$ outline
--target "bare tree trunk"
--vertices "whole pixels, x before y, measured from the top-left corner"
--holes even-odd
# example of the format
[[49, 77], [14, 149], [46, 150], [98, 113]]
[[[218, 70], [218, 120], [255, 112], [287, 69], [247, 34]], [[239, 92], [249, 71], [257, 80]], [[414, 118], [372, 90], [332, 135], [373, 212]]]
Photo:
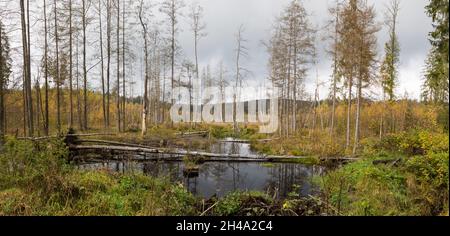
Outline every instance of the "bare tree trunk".
[[348, 84], [348, 99], [347, 114], [347, 118], [346, 135], [346, 149], [348, 149], [350, 145], [350, 131], [351, 115], [352, 97], [352, 78], [350, 78]]
[[289, 38], [288, 61], [288, 66], [287, 71], [288, 69], [287, 76], [287, 92], [286, 111], [286, 120], [287, 118], [286, 127], [286, 136], [289, 136], [290, 134], [290, 127], [291, 125], [289, 115], [290, 117], [290, 113], [289, 109], [290, 107], [289, 105], [291, 97], [291, 64], [292, 54], [291, 50], [292, 40], [293, 39]]
[[104, 67], [104, 63], [103, 46], [103, 38], [102, 19], [102, 10], [101, 12], [102, 7], [101, 2], [103, 1], [99, 1], [99, 39], [100, 47], [101, 67], [101, 73], [102, 93], [102, 103], [103, 117], [103, 121], [104, 127], [106, 130], [107, 126], [106, 107], [105, 88]]
[[70, 105], [69, 112], [69, 127], [72, 128], [73, 126], [73, 73], [72, 75], [73, 69], [73, 50], [72, 45], [73, 41], [73, 37], [72, 16], [72, 0], [69, 0], [69, 107]]
[[295, 135], [297, 129], [296, 125], [297, 119], [296, 120], [297, 112], [297, 44], [298, 43], [294, 42], [294, 59], [293, 64], [294, 62], [293, 73], [293, 102], [292, 113], [293, 117], [292, 124], [292, 131]]
[[86, 0], [82, 0], [82, 12], [83, 10], [82, 17], [83, 37], [83, 102], [83, 112], [84, 116], [83, 129], [86, 130], [88, 129], [88, 111], [87, 88], [87, 76], [86, 55], [86, 29], [87, 25], [86, 18]]
[[107, 93], [106, 113], [106, 120], [107, 126], [109, 129], [110, 125], [110, 82], [111, 52], [111, 0], [107, 0], [107, 80], [106, 84], [107, 90], [106, 95]]
[[[335, 24], [334, 41], [334, 50], [333, 61], [334, 65], [333, 78], [333, 83], [332, 108], [331, 121], [330, 132], [330, 136], [333, 137], [334, 132], [335, 122], [336, 102], [337, 89], [338, 71], [338, 48], [339, 34], [338, 30], [339, 24], [339, 3], [337, 3], [336, 12]], [[334, 140], [332, 137], [332, 143]]]
[[117, 30], [116, 34], [117, 46], [116, 52], [117, 54], [117, 91], [116, 89], [117, 97], [116, 103], [117, 115], [117, 128], [120, 133], [122, 131], [121, 126], [121, 119], [120, 100], [120, 4], [119, 0], [117, 0], [117, 26], [116, 30]]
[[[29, 73], [30, 75], [29, 52], [29, 46], [27, 32], [28, 28], [25, 13], [25, 7], [24, 0], [20, 0], [21, 13], [21, 17], [22, 37], [23, 59], [23, 83], [24, 105], [24, 119], [26, 126], [28, 129], [28, 134], [33, 137], [33, 129], [32, 125], [33, 121], [31, 112], [32, 110], [32, 104], [30, 104], [31, 98], [30, 80]], [[24, 134], [26, 132], [24, 128]], [[28, 8], [27, 11], [28, 13]]]
[[[174, 75], [175, 57], [175, 14], [174, 9], [172, 13], [171, 30], [171, 91], [172, 89], [171, 94], [172, 95], [174, 88]], [[175, 9], [174, 2], [173, 0], [172, 3], [172, 8]], [[172, 97], [172, 106], [175, 102], [173, 96]]]
[[148, 47], [147, 32], [147, 28], [142, 18], [142, 14], [143, 0], [141, 0], [139, 12], [139, 17], [141, 25], [143, 29], [144, 48], [145, 58], [145, 69], [144, 90], [143, 102], [142, 121], [142, 129], [141, 131], [143, 136], [146, 134], [147, 130], [147, 124], [146, 126], [148, 107], [148, 56]]
[[[174, 21], [175, 16], [173, 16], [173, 19], [171, 23], [171, 91], [171, 95], [173, 94], [174, 86], [174, 75], [175, 57], [175, 19]], [[175, 102], [173, 96], [171, 96], [172, 98], [172, 106]], [[174, 8], [175, 8], [175, 6], [171, 6]], [[173, 1], [172, 4], [174, 4]], [[175, 15], [175, 13], [172, 14]], [[173, 125], [173, 122], [172, 123]]]
[[[330, 136], [333, 137], [335, 124], [335, 120], [336, 106], [336, 97], [337, 83], [335, 76], [336, 77], [334, 74], [333, 83], [333, 87], [332, 104], [331, 119], [330, 132]], [[332, 137], [332, 141], [334, 140]]]
[[382, 113], [380, 116], [380, 123], [379, 136], [380, 141], [383, 137], [383, 133], [384, 121], [384, 116]]
[[194, 34], [194, 44], [195, 64], [195, 75], [197, 79], [199, 76], [198, 53], [198, 43], [200, 39], [201, 38], [205, 36], [205, 34], [201, 32], [205, 29], [205, 25], [200, 22], [203, 15], [203, 8], [199, 5], [195, 3], [191, 6], [191, 12], [189, 16], [191, 20], [191, 28]]
[[237, 42], [236, 55], [236, 68], [235, 87], [235, 91], [233, 99], [233, 125], [235, 135], [239, 134], [240, 130], [239, 129], [239, 125], [237, 119], [237, 103], [239, 102], [237, 99], [238, 94], [240, 97], [240, 89], [242, 82], [241, 73], [241, 69], [240, 60], [242, 56], [246, 54], [245, 50], [246, 50], [245, 46], [242, 44], [246, 41], [243, 37], [244, 28], [242, 24], [238, 30], [236, 37]]
[[[236, 56], [236, 73], [235, 86], [235, 90], [233, 96], [233, 127], [235, 135], [237, 135], [239, 132], [239, 128], [237, 120], [237, 92], [239, 84], [240, 64], [239, 66], [240, 52], [240, 44], [241, 42], [240, 37], [239, 35], [238, 37], [238, 50]], [[239, 34], [240, 35], [240, 31]]]
[[60, 96], [61, 98], [60, 91], [60, 77], [59, 58], [59, 42], [58, 33], [57, 14], [57, 2], [58, 1], [54, 0], [54, 11], [55, 17], [54, 15], [55, 29], [55, 36], [56, 56], [56, 78], [55, 78], [57, 89], [57, 127], [58, 133], [61, 133], [61, 105]]
[[40, 136], [40, 126], [41, 122], [40, 118], [41, 108], [40, 103], [41, 105], [41, 93], [40, 89], [39, 78], [37, 78], [36, 81], [35, 89], [36, 95], [36, 119], [37, 135]]
[[27, 136], [27, 105], [26, 94], [25, 83], [26, 85], [25, 78], [25, 65], [23, 69], [24, 71], [22, 77], [23, 89], [22, 87], [23, 107], [23, 135], [26, 136]]
[[5, 112], [4, 107], [5, 109], [5, 105], [4, 98], [5, 100], [4, 91], [4, 87], [3, 69], [2, 54], [3, 56], [2, 37], [2, 23], [0, 20], [0, 150], [1, 152], [3, 141], [4, 136], [5, 134], [5, 126], [4, 128], [5, 121], [4, 123], [5, 117]]
[[187, 65], [187, 72], [189, 80], [189, 111], [190, 115], [189, 119], [190, 121], [190, 125], [192, 128], [193, 120], [193, 116], [192, 112], [193, 108], [193, 95], [192, 97], [193, 91], [192, 76], [190, 67], [191, 66]]
[[362, 77], [358, 78], [358, 83], [357, 87], [358, 91], [357, 98], [357, 105], [355, 131], [355, 137], [353, 151], [353, 155], [355, 155], [359, 146], [360, 132], [360, 114], [361, 108], [362, 90]]
[[163, 64], [163, 83], [162, 100], [162, 123], [165, 123], [165, 118], [166, 120], [165, 113], [165, 109], [166, 103], [165, 105], [166, 96], [165, 98], [166, 92], [166, 67], [167, 63], [166, 60], [166, 56], [164, 53]]
[[81, 105], [80, 91], [79, 78], [79, 56], [78, 58], [79, 52], [79, 47], [78, 42], [77, 40], [76, 47], [76, 56], [77, 54], [76, 63], [76, 82], [77, 100], [77, 105], [78, 121], [79, 129], [82, 130], [83, 128], [82, 107], [81, 109]]
[[45, 73], [44, 71], [45, 81], [45, 111], [44, 132], [47, 137], [49, 134], [49, 96], [48, 75], [48, 38], [47, 19], [46, 4], [46, 0], [44, 0], [44, 28], [45, 34], [44, 39], [45, 37], [44, 48], [45, 46], [44, 53], [44, 67]]
[[127, 130], [126, 115], [126, 80], [125, 75], [126, 71], [125, 52], [125, 13], [126, 15], [125, 8], [125, 0], [123, 0], [122, 15], [122, 65], [122, 97], [123, 95], [122, 104], [123, 102], [122, 109], [122, 128], [124, 132]]
[[27, 49], [28, 47], [27, 54], [27, 81], [28, 79], [27, 86], [27, 98], [28, 110], [29, 132], [30, 136], [33, 136], [34, 132], [33, 104], [32, 99], [32, 90], [31, 69], [31, 50], [30, 29], [30, 13], [29, 0], [27, 0], [27, 8], [26, 6], [27, 12]]

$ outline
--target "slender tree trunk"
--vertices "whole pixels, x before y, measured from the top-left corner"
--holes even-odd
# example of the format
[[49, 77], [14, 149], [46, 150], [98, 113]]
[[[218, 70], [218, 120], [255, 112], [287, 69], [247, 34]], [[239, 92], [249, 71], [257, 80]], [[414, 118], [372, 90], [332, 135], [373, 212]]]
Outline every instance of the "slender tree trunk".
[[380, 117], [380, 122], [379, 139], [381, 140], [383, 136], [384, 130], [384, 122], [385, 124], [384, 118], [384, 114], [386, 113], [384, 113], [387, 108], [386, 103], [386, 94], [387, 93], [383, 92], [382, 109]]
[[69, 112], [69, 127], [72, 128], [73, 126], [73, 120], [74, 116], [73, 115], [73, 76], [72, 72], [73, 70], [73, 50], [72, 46], [73, 38], [72, 15], [72, 0], [69, 0], [69, 107], [70, 105]]
[[[338, 71], [338, 50], [339, 34], [338, 30], [339, 24], [339, 4], [338, 2], [336, 9], [335, 29], [334, 38], [334, 51], [333, 60], [334, 62], [333, 80], [332, 111], [331, 117], [330, 136], [333, 137], [334, 132], [335, 122], [336, 102], [337, 89]], [[332, 137], [332, 143], [334, 140]]]
[[57, 89], [57, 127], [58, 133], [61, 133], [61, 105], [60, 96], [61, 98], [60, 91], [60, 78], [59, 57], [59, 41], [58, 34], [57, 13], [57, 2], [58, 1], [54, 0], [54, 9], [55, 35], [56, 56], [56, 78], [55, 78]]
[[82, 14], [83, 34], [83, 101], [84, 99], [83, 106], [84, 104], [83, 110], [84, 118], [83, 129], [86, 130], [88, 129], [88, 116], [87, 112], [88, 108], [87, 93], [87, 76], [86, 55], [86, 29], [87, 25], [86, 18], [86, 0], [82, 0], [82, 9], [83, 13]]
[[[174, 86], [174, 76], [175, 58], [175, 22], [176, 21], [172, 20], [171, 40], [171, 91], [171, 95], [173, 94]], [[175, 101], [172, 95], [172, 104], [176, 103], [175, 102]], [[173, 20], [175, 17], [175, 13], [173, 12]], [[175, 6], [171, 6], [174, 8], [175, 8]], [[173, 2], [172, 4], [174, 4]]]
[[380, 141], [383, 137], [383, 134], [384, 120], [383, 114], [381, 114], [380, 119], [380, 123], [379, 136]]
[[99, 1], [99, 39], [100, 47], [101, 67], [101, 73], [102, 93], [102, 103], [103, 119], [103, 123], [105, 130], [107, 127], [106, 107], [105, 88], [104, 67], [104, 63], [103, 46], [103, 38], [102, 19], [102, 10], [101, 12], [102, 7], [101, 2], [103, 1]]
[[165, 95], [166, 95], [166, 64], [167, 66], [166, 57], [164, 54], [163, 65], [163, 83], [162, 100], [162, 122], [165, 123], [165, 110], [166, 102], [165, 104], [166, 99]]
[[144, 89], [143, 103], [142, 118], [142, 125], [141, 129], [142, 135], [143, 136], [146, 134], [147, 130], [147, 122], [148, 102], [148, 51], [148, 45], [147, 32], [147, 28], [142, 18], [142, 10], [143, 0], [141, 0], [141, 4], [139, 12], [139, 17], [141, 25], [143, 29], [144, 49], [145, 70]]
[[76, 47], [76, 82], [77, 100], [77, 105], [78, 121], [78, 125], [80, 130], [84, 129], [83, 128], [83, 124], [82, 111], [81, 104], [79, 78], [79, 56], [78, 58], [79, 52], [79, 47], [78, 42], [77, 40]]
[[[333, 86], [332, 103], [331, 119], [330, 132], [330, 136], [333, 137], [335, 124], [335, 120], [336, 106], [336, 94], [337, 86], [336, 75], [334, 75], [333, 82]], [[334, 140], [332, 137], [332, 141]]]
[[49, 134], [49, 96], [48, 75], [48, 38], [47, 19], [46, 4], [46, 0], [44, 0], [44, 29], [45, 33], [44, 40], [44, 62], [45, 90], [45, 115], [44, 120], [45, 118], [44, 125], [44, 132], [47, 137]]
[[296, 125], [297, 121], [297, 44], [298, 43], [294, 42], [294, 59], [293, 64], [294, 62], [293, 69], [293, 102], [292, 113], [293, 117], [292, 124], [292, 131], [295, 135], [297, 129]]
[[[24, 0], [20, 0], [21, 13], [21, 17], [22, 37], [23, 59], [23, 84], [24, 106], [24, 117], [25, 125], [28, 129], [28, 133], [31, 137], [33, 135], [32, 130], [32, 120], [30, 112], [31, 104], [29, 104], [30, 100], [29, 101], [30, 96], [28, 88], [30, 82], [29, 77], [29, 71], [28, 50], [29, 48], [27, 34], [27, 26], [25, 12], [25, 7]], [[26, 129], [25, 127], [24, 132], [26, 136]]]
[[40, 118], [41, 108], [40, 103], [41, 105], [41, 95], [39, 79], [38, 77], [36, 80], [35, 93], [36, 91], [36, 119], [37, 135], [40, 136], [40, 128], [41, 122]]
[[347, 119], [346, 136], [346, 149], [348, 149], [350, 145], [350, 134], [351, 116], [352, 96], [352, 82], [353, 78], [350, 78], [348, 84], [348, 98], [347, 115]]
[[292, 40], [290, 37], [289, 42], [288, 56], [287, 81], [287, 92], [286, 111], [286, 120], [287, 118], [286, 127], [286, 136], [289, 136], [290, 134], [290, 127], [291, 125], [289, 115], [290, 117], [289, 105], [291, 97], [291, 79], [292, 81], [291, 74], [291, 63], [292, 55], [291, 50]]
[[[364, 32], [363, 32], [360, 49], [360, 53], [359, 57], [360, 59], [359, 72], [357, 84], [357, 108], [356, 115], [355, 130], [355, 134], [353, 150], [353, 155], [355, 155], [359, 147], [360, 131], [360, 124], [361, 116], [360, 111], [361, 113], [362, 94], [363, 78], [364, 74], [362, 70], [363, 68], [363, 62], [364, 58], [363, 51], [363, 47], [365, 44], [364, 36], [365, 38]], [[365, 23], [364, 19], [363, 22]]]
[[31, 69], [31, 55], [30, 24], [30, 13], [29, 0], [27, 0], [27, 8], [26, 6], [27, 12], [27, 28], [26, 26], [27, 32], [27, 49], [28, 47], [27, 54], [27, 81], [28, 79], [27, 86], [27, 98], [28, 110], [29, 132], [30, 136], [34, 136], [34, 126], [33, 109], [32, 94], [32, 90]]
[[196, 73], [196, 77], [198, 80], [199, 74], [198, 69], [199, 71], [198, 60], [198, 33], [199, 32], [195, 31], [194, 36], [194, 40], [195, 46], [194, 44], [195, 56], [196, 69], [195, 67], [196, 72], [194, 73]]
[[22, 92], [23, 102], [23, 135], [26, 136], [27, 136], [27, 107], [26, 94], [25, 83], [26, 85], [25, 78], [25, 66], [23, 70], [24, 70], [22, 78], [23, 86]]
[[126, 115], [126, 77], [125, 79], [126, 72], [125, 51], [125, 13], [126, 15], [125, 8], [125, 0], [123, 0], [122, 15], [122, 97], [123, 95], [122, 104], [123, 102], [122, 109], [122, 128], [124, 132], [127, 130]]
[[187, 68], [187, 72], [189, 80], [189, 110], [190, 118], [189, 116], [190, 123], [190, 127], [192, 127], [193, 116], [192, 112], [193, 108], [192, 97], [193, 89], [192, 80], [192, 76], [190, 67], [188, 64]]
[[120, 133], [122, 131], [121, 126], [121, 120], [120, 99], [120, 4], [119, 0], [117, 0], [117, 31], [116, 33], [117, 47], [116, 51], [117, 55], [117, 91], [116, 89], [117, 95], [116, 107], [117, 111], [117, 128]]
[[233, 126], [235, 135], [237, 135], [239, 133], [239, 129], [237, 119], [237, 93], [239, 84], [240, 70], [240, 66], [239, 62], [240, 58], [240, 52], [241, 44], [240, 33], [239, 31], [238, 40], [238, 44], [236, 58], [236, 72], [235, 85], [235, 89], [233, 97]]
[[5, 105], [4, 98], [5, 100], [4, 91], [4, 86], [3, 65], [2, 67], [3, 63], [2, 57], [3, 53], [2, 40], [2, 23], [0, 20], [0, 150], [1, 152], [3, 141], [3, 140], [5, 133], [5, 126], [4, 128], [5, 121], [4, 123], [5, 117], [5, 112], [4, 107], [5, 109], [4, 103]]
[[355, 137], [353, 151], [353, 155], [355, 155], [359, 146], [360, 132], [360, 113], [361, 109], [362, 91], [362, 77], [358, 78], [358, 82], [357, 89], [358, 89], [357, 96], [357, 105], [355, 131]]
[[110, 82], [111, 52], [111, 0], [107, 0], [107, 80], [106, 84], [107, 90], [106, 95], [107, 93], [106, 112], [106, 116], [107, 126], [109, 129], [110, 125]]

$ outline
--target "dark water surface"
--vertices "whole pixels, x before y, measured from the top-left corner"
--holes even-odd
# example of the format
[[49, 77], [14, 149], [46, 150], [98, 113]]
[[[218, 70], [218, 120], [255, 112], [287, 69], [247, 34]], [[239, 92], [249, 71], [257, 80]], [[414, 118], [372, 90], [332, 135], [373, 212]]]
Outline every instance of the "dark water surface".
[[[266, 192], [279, 198], [284, 198], [290, 193], [295, 193], [304, 196], [314, 193], [316, 189], [312, 183], [313, 176], [320, 175], [325, 171], [323, 167], [289, 163], [271, 164], [240, 162], [229, 162], [210, 162], [200, 165], [198, 174], [187, 176], [184, 172], [184, 163], [180, 162], [146, 162], [140, 163], [124, 161], [111, 161], [100, 163], [84, 163], [79, 165], [79, 169], [105, 169], [122, 173], [132, 172], [137, 173], [142, 173], [150, 176], [159, 177], [167, 177], [173, 182], [183, 183], [186, 188], [194, 194], [205, 198], [209, 198], [215, 195], [219, 197], [223, 196], [230, 192], [238, 190], [245, 191], [261, 191]], [[209, 151], [215, 153], [239, 154], [243, 155], [256, 154], [250, 148], [250, 144], [227, 142], [219, 142], [211, 146]]]

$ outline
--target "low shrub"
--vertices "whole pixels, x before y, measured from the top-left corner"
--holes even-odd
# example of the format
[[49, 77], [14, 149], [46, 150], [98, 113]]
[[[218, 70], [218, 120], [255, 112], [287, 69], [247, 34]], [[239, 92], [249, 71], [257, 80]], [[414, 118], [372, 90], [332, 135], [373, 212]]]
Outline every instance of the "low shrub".
[[72, 168], [67, 163], [67, 149], [64, 143], [59, 140], [43, 142], [20, 141], [13, 139], [8, 139], [0, 156], [0, 215], [112, 215], [116, 216], [133, 215], [196, 215], [196, 198], [181, 185], [172, 184], [167, 180], [132, 174], [116, 174], [103, 171], [83, 171]]
[[320, 184], [325, 195], [324, 197], [336, 210], [336, 214], [365, 216], [370, 215], [416, 215], [417, 212], [409, 195], [408, 197], [406, 176], [401, 172], [395, 169], [382, 165], [375, 165], [369, 160], [365, 160], [350, 164], [328, 174], [320, 179]]

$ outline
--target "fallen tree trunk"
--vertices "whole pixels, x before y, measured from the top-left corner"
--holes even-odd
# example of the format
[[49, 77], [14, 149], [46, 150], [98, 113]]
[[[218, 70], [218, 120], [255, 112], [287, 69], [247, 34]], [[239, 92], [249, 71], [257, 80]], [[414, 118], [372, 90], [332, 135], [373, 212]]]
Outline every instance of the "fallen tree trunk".
[[226, 143], [245, 143], [243, 144], [247, 143], [251, 143], [251, 141], [249, 140], [236, 139], [232, 139], [228, 140], [226, 139], [224, 140], [219, 140], [219, 142]]
[[194, 132], [180, 132], [175, 134], [175, 135], [180, 136], [205, 136], [209, 134], [209, 131], [198, 131]]
[[115, 136], [118, 134], [116, 133], [89, 133], [87, 134], [68, 134], [65, 136], [74, 137], [80, 137], [97, 136]]
[[126, 143], [114, 141], [101, 140], [91, 139], [80, 139], [75, 141], [77, 142], [75, 143], [92, 143], [103, 144], [107, 144], [119, 146], [133, 147], [142, 148], [149, 148], [153, 149], [155, 147], [153, 147], [137, 144]]
[[115, 146], [95, 145], [77, 145], [73, 146], [70, 146], [69, 149], [72, 150], [90, 150], [109, 151], [120, 151], [127, 152], [146, 153], [159, 153], [158, 149], [154, 149], [139, 147]]
[[[220, 161], [239, 162], [286, 162], [304, 159], [310, 159], [310, 157], [294, 156], [281, 156], [259, 155], [224, 154], [203, 152], [180, 150], [174, 150], [158, 148], [137, 147], [123, 146], [86, 145], [72, 145], [69, 150], [77, 152], [90, 151], [94, 153], [103, 152], [135, 154], [126, 158], [128, 159], [149, 161], [152, 160], [175, 161], [181, 161], [186, 157], [203, 157], [202, 161], [216, 162]], [[354, 161], [354, 158], [326, 158], [326, 160], [345, 161]]]
[[[237, 139], [229, 139], [231, 140], [224, 139], [226, 140], [221, 140], [218, 142], [227, 143], [252, 143], [252, 141], [251, 140]], [[260, 139], [254, 140], [257, 142], [268, 142], [279, 139], [277, 138], [273, 139]]]

